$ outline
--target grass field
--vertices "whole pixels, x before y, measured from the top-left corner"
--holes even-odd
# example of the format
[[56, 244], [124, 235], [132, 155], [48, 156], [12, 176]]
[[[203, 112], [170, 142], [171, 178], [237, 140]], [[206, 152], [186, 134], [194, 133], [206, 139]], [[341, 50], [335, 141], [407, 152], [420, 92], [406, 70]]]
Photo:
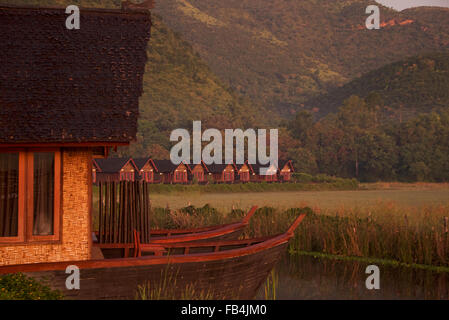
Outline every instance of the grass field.
[[247, 209], [253, 205], [274, 207], [283, 209], [288, 208], [309, 206], [313, 208], [326, 209], [335, 209], [343, 207], [360, 207], [373, 206], [380, 202], [393, 202], [399, 206], [416, 208], [421, 206], [434, 205], [449, 204], [449, 187], [429, 186], [418, 187], [416, 185], [383, 188], [371, 186], [367, 190], [347, 191], [305, 191], [283, 192], [243, 193], [225, 193], [221, 194], [189, 193], [159, 194], [151, 195], [152, 207], [168, 207], [172, 209], [178, 209], [188, 205], [201, 206], [208, 204], [218, 209], [227, 211], [233, 208], [238, 208]]

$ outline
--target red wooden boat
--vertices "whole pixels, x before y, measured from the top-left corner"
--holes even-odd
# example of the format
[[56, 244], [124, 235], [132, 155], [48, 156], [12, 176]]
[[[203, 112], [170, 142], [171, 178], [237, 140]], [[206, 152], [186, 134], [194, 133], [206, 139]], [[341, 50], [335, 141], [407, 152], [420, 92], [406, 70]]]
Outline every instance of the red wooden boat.
[[[236, 223], [192, 229], [169, 229], [151, 230], [151, 244], [159, 244], [163, 245], [172, 243], [189, 242], [215, 241], [222, 240], [236, 240], [242, 233], [244, 228], [248, 225], [250, 220], [257, 210], [257, 206], [253, 206], [245, 217], [240, 221]], [[93, 246], [101, 249], [103, 254], [107, 257], [111, 255], [117, 254], [117, 250], [123, 252], [123, 257], [128, 257], [130, 249], [134, 248], [134, 243], [102, 243], [94, 242]]]
[[[54, 288], [62, 291], [67, 299], [134, 299], [139, 285], [150, 284], [150, 288], [160, 288], [163, 283], [170, 283], [177, 297], [182, 297], [187, 287], [196, 294], [215, 299], [250, 299], [254, 298], [258, 290], [266, 279], [269, 273], [285, 251], [289, 240], [294, 236], [294, 231], [304, 218], [305, 214], [298, 217], [285, 234], [257, 239], [194, 243], [189, 242], [158, 245], [136, 243], [136, 255], [143, 253], [156, 253], [155, 255], [127, 258], [121, 258], [85, 261], [74, 261], [17, 265], [0, 267], [0, 274], [21, 272], [38, 279]], [[64, 272], [69, 265], [74, 265], [80, 268], [80, 290], [67, 290], [65, 285], [68, 275]]]

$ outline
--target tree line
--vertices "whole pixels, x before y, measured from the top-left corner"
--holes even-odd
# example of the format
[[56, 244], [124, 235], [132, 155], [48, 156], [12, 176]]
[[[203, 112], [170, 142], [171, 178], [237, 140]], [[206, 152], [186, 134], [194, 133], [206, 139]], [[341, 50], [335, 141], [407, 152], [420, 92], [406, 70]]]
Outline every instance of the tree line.
[[395, 118], [387, 118], [380, 95], [373, 93], [363, 99], [357, 96], [352, 96], [346, 100], [337, 112], [315, 121], [313, 114], [307, 111], [299, 111], [294, 119], [285, 124], [285, 134], [280, 144], [283, 153], [292, 159], [297, 171], [314, 174], [319, 172], [342, 177], [355, 178], [361, 181], [431, 181], [438, 182], [449, 181], [449, 111], [443, 109], [429, 113], [418, 114], [406, 120]]

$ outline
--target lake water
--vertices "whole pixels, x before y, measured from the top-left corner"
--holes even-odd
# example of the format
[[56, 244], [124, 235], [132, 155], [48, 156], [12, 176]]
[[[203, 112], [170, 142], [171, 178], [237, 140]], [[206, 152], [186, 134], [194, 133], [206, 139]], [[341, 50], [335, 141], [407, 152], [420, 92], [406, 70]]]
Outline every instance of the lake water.
[[[366, 300], [379, 299], [395, 300], [400, 299], [449, 299], [449, 273], [440, 273], [433, 271], [411, 268], [378, 265], [380, 272], [380, 290], [368, 290], [364, 284], [369, 275], [365, 274], [365, 270], [369, 263], [323, 259], [306, 256], [294, 256], [286, 255], [274, 271], [275, 277], [277, 278], [276, 295], [276, 300], [317, 299], [362, 299]], [[264, 288], [262, 287], [257, 298], [265, 299]]]

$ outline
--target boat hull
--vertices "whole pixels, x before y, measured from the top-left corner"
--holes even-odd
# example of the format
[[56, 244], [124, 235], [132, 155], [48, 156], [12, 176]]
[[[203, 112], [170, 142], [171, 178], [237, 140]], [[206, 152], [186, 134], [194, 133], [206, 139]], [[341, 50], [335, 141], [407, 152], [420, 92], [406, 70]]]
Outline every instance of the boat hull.
[[[252, 299], [256, 296], [257, 292], [280, 257], [285, 251], [287, 243], [286, 242], [258, 252], [227, 258], [205, 261], [201, 260], [194, 262], [172, 263], [161, 263], [148, 265], [89, 268], [80, 268], [80, 290], [67, 290], [65, 283], [68, 276], [64, 270], [53, 270], [33, 272], [25, 272], [26, 275], [36, 278], [52, 288], [62, 291], [66, 299], [81, 299], [85, 300], [98, 299], [133, 299], [137, 297], [138, 287], [145, 285], [149, 290], [163, 288], [173, 295], [169, 297], [162, 296], [157, 298], [178, 298], [237, 299]], [[126, 260], [145, 259], [141, 258], [121, 259]]]

